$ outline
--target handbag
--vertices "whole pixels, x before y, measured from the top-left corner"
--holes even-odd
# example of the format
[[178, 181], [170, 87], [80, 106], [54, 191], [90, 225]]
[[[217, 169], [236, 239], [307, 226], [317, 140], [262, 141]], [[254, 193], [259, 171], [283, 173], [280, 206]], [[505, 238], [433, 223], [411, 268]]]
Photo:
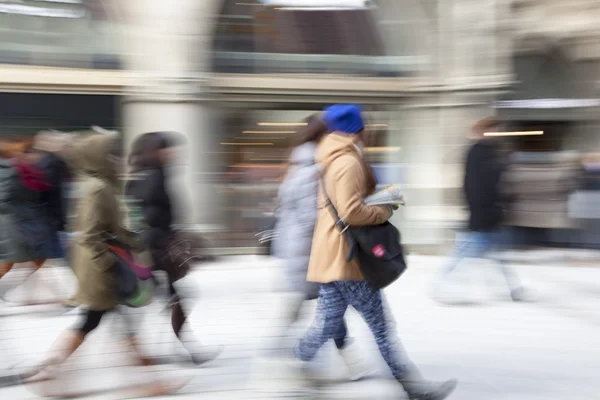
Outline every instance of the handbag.
[[322, 179], [323, 189], [330, 209], [341, 235], [343, 235], [349, 246], [346, 261], [356, 260], [366, 282], [375, 289], [385, 288], [397, 280], [405, 271], [407, 267], [405, 260], [399, 231], [394, 225], [387, 221], [381, 225], [355, 226], [346, 225], [339, 215], [325, 188], [325, 183]]
[[166, 247], [160, 257], [162, 267], [168, 275], [172, 282], [176, 282], [186, 276], [192, 268], [192, 262], [197, 259], [193, 251], [192, 241], [189, 238], [178, 232], [174, 232], [167, 238]]
[[114, 268], [116, 279], [115, 296], [120, 304], [135, 308], [145, 306], [151, 302], [155, 291], [155, 284], [152, 278], [152, 266], [142, 261], [143, 256], [127, 244], [119, 240], [115, 236], [106, 240], [110, 253], [114, 256], [115, 262]]
[[268, 224], [265, 227], [255, 234], [257, 238], [263, 254], [273, 255], [273, 242], [278, 236], [276, 229], [278, 212], [279, 208], [278, 207], [274, 210], [272, 218]]

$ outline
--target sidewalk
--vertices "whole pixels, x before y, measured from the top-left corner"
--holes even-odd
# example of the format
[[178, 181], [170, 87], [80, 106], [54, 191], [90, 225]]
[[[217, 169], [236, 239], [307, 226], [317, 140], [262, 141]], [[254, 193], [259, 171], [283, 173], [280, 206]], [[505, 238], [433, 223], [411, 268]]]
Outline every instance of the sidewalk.
[[[397, 324], [397, 328], [408, 353], [430, 379], [459, 378], [460, 384], [452, 400], [516, 400], [561, 399], [577, 393], [578, 399], [596, 399], [600, 385], [595, 378], [600, 374], [599, 306], [600, 270], [574, 267], [518, 265], [521, 276], [535, 288], [535, 302], [522, 304], [507, 302], [503, 286], [494, 284], [486, 292], [481, 285], [473, 294], [482, 304], [474, 307], [441, 307], [425, 295], [442, 257], [409, 257], [409, 271], [385, 292]], [[272, 339], [281, 323], [280, 312], [285, 303], [282, 295], [274, 290], [282, 287], [278, 266], [266, 258], [255, 256], [226, 258], [197, 270], [185, 284], [186, 288], [201, 294], [191, 319], [192, 326], [202, 342], [209, 345], [224, 345], [224, 351], [218, 360], [206, 367], [197, 369], [171, 367], [161, 373], [170, 376], [190, 376], [192, 380], [175, 399], [226, 399], [275, 398], [248, 390], [259, 383], [254, 376], [269, 373], [258, 357], [272, 346]], [[319, 392], [318, 399], [402, 399], [402, 394], [396, 384], [392, 382], [367, 328], [354, 312], [348, 312], [349, 329], [377, 370], [370, 379], [353, 383], [345, 382], [345, 370], [332, 345], [324, 347], [315, 364], [316, 372], [328, 382]], [[103, 389], [149, 378], [134, 370], [124, 353], [118, 319], [113, 317], [90, 336], [89, 341], [67, 366], [72, 372], [67, 383]], [[5, 306], [0, 308], [0, 370], [19, 362], [19, 367], [34, 364], [61, 331], [78, 320], [74, 315], [57, 316]], [[160, 314], [160, 303], [146, 308], [139, 324], [144, 350], [153, 355], [169, 355], [173, 347], [168, 316]], [[23, 387], [0, 388], [0, 399], [26, 400], [39, 398]], [[314, 305], [307, 305], [305, 318], [296, 331], [299, 335], [311, 320]], [[89, 398], [105, 400], [121, 398], [119, 393], [104, 393]], [[67, 279], [69, 271], [63, 270], [56, 279]], [[487, 268], [477, 266], [478, 273]], [[271, 387], [278, 383], [270, 379]]]

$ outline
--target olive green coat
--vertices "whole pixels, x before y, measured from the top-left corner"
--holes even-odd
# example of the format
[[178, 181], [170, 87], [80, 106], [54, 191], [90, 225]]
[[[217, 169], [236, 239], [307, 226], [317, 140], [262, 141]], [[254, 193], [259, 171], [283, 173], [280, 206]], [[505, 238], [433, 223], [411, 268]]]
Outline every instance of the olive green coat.
[[78, 303], [92, 310], [100, 311], [112, 309], [118, 305], [114, 295], [115, 277], [113, 268], [115, 261], [114, 257], [109, 251], [106, 241], [109, 236], [122, 237], [126, 235], [125, 231], [121, 226], [121, 214], [117, 197], [118, 191], [116, 174], [110, 164], [108, 156], [111, 140], [115, 140], [112, 136], [104, 135], [95, 135], [78, 140], [71, 150], [73, 156], [69, 160], [70, 165], [84, 175], [85, 180], [82, 184], [82, 195], [79, 201], [76, 222], [76, 231], [78, 235], [72, 248], [72, 265], [79, 282], [79, 287], [76, 297]]

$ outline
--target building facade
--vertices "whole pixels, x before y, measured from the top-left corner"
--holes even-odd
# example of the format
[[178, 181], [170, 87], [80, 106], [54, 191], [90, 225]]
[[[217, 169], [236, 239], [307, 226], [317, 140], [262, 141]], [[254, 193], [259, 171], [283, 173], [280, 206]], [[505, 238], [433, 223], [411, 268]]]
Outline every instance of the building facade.
[[[123, 131], [128, 142], [140, 133], [157, 130], [177, 130], [189, 135], [189, 163], [180, 183], [191, 192], [188, 205], [195, 215], [189, 217], [203, 230], [227, 232], [218, 239], [220, 247], [252, 247], [247, 233], [254, 231], [276, 188], [277, 168], [285, 161], [286, 137], [303, 118], [333, 102], [355, 102], [364, 106], [375, 141], [371, 151], [376, 162], [398, 164], [400, 181], [406, 190], [407, 206], [394, 217], [406, 244], [432, 251], [452, 241], [452, 228], [459, 226], [466, 216], [461, 195], [462, 165], [472, 121], [496, 113], [519, 127], [539, 126], [557, 132], [551, 141], [521, 143], [522, 148], [588, 151], [600, 150], [596, 104], [600, 34], [592, 22], [600, 10], [600, 1], [413, 0], [379, 0], [366, 2], [362, 8], [308, 10], [275, 2], [268, 6], [253, 0], [173, 0], [84, 0], [67, 4], [47, 3], [48, 10], [12, 9], [25, 23], [13, 22], [2, 29], [3, 42], [12, 43], [9, 51], [0, 54], [0, 88], [8, 97], [21, 93], [41, 95], [76, 95], [116, 99], [97, 112], [111, 116], [94, 123], [92, 118], [56, 125], [63, 128], [85, 123], [110, 125]], [[41, 34], [53, 26], [64, 34], [47, 37]], [[9, 20], [16, 17], [0, 9], [0, 16]], [[40, 2], [24, 2], [40, 9]]]

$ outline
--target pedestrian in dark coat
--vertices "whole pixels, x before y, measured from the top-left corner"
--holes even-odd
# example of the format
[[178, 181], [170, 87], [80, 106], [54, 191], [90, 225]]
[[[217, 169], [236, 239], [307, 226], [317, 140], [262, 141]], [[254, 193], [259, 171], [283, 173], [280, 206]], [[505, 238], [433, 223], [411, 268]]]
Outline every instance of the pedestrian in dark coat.
[[[77, 294], [77, 301], [86, 308], [78, 325], [65, 331], [55, 344], [42, 364], [23, 375], [24, 380], [41, 381], [45, 384], [56, 378], [56, 368], [51, 368], [67, 360], [83, 343], [89, 333], [96, 329], [106, 313], [116, 310], [119, 305], [115, 295], [117, 275], [115, 271], [116, 258], [109, 250], [106, 237], [115, 237], [122, 242], [137, 246], [135, 238], [122, 226], [121, 211], [118, 198], [119, 190], [118, 174], [122, 163], [120, 142], [118, 136], [98, 134], [77, 140], [71, 153], [76, 157], [68, 161], [86, 178], [83, 184], [83, 195], [79, 201], [76, 228], [80, 233], [73, 247], [73, 263], [79, 286]], [[152, 362], [141, 354], [134, 327], [128, 326], [128, 341], [141, 365], [148, 365]], [[180, 387], [181, 382], [165, 384], [154, 380], [144, 392], [149, 391], [154, 394], [165, 394]]]
[[17, 262], [24, 262], [29, 261], [27, 255], [20, 250], [24, 247], [20, 245], [20, 239], [17, 235], [14, 203], [15, 205], [15, 193], [17, 190], [17, 174], [14, 164], [14, 158], [18, 155], [14, 150], [14, 145], [15, 139], [9, 138], [2, 138], [0, 141], [0, 261], [2, 264], [0, 271], [0, 278], [9, 271], [13, 264]]
[[187, 274], [187, 269], [173, 263], [169, 249], [175, 233], [173, 227], [175, 220], [175, 214], [172, 197], [167, 188], [167, 179], [166, 168], [171, 164], [174, 153], [183, 143], [183, 139], [180, 134], [172, 132], [152, 132], [140, 136], [133, 144], [129, 160], [132, 176], [126, 187], [126, 195], [134, 200], [136, 204], [131, 206], [141, 209], [139, 224], [142, 236], [153, 257], [155, 269], [167, 272], [170, 298], [169, 302], [172, 308], [171, 315], [172, 329], [176, 336], [188, 351], [193, 362], [197, 365], [210, 361], [216, 357], [218, 352], [203, 349], [192, 335], [189, 329], [185, 329], [187, 316], [182, 306], [180, 295], [174, 284]]
[[[0, 196], [0, 223], [3, 229], [2, 235], [6, 237], [0, 245], [0, 258], [2, 262], [0, 270], [0, 278], [10, 271], [16, 263], [32, 262], [34, 266], [34, 273], [41, 268], [50, 253], [50, 233], [48, 221], [44, 212], [44, 193], [48, 188], [43, 172], [36, 164], [39, 159], [38, 155], [27, 148], [25, 154], [18, 151], [5, 152], [0, 162], [0, 188], [3, 192]], [[2, 298], [8, 289], [4, 284], [0, 290], [0, 295]]]
[[[492, 251], [504, 251], [509, 248], [510, 238], [509, 232], [503, 228], [505, 210], [508, 198], [503, 192], [502, 187], [503, 175], [506, 168], [506, 164], [502, 156], [502, 145], [495, 136], [502, 126], [501, 122], [493, 118], [486, 118], [475, 123], [472, 130], [475, 142], [470, 148], [468, 152], [465, 165], [464, 192], [470, 214], [467, 232], [459, 232], [455, 246], [447, 261], [442, 268], [440, 276], [436, 281], [433, 294], [437, 298], [437, 293], [444, 280], [459, 267], [464, 259], [488, 257]], [[498, 258], [497, 266], [504, 276], [512, 299], [520, 302], [524, 297], [524, 289], [516, 272], [509, 264]]]

